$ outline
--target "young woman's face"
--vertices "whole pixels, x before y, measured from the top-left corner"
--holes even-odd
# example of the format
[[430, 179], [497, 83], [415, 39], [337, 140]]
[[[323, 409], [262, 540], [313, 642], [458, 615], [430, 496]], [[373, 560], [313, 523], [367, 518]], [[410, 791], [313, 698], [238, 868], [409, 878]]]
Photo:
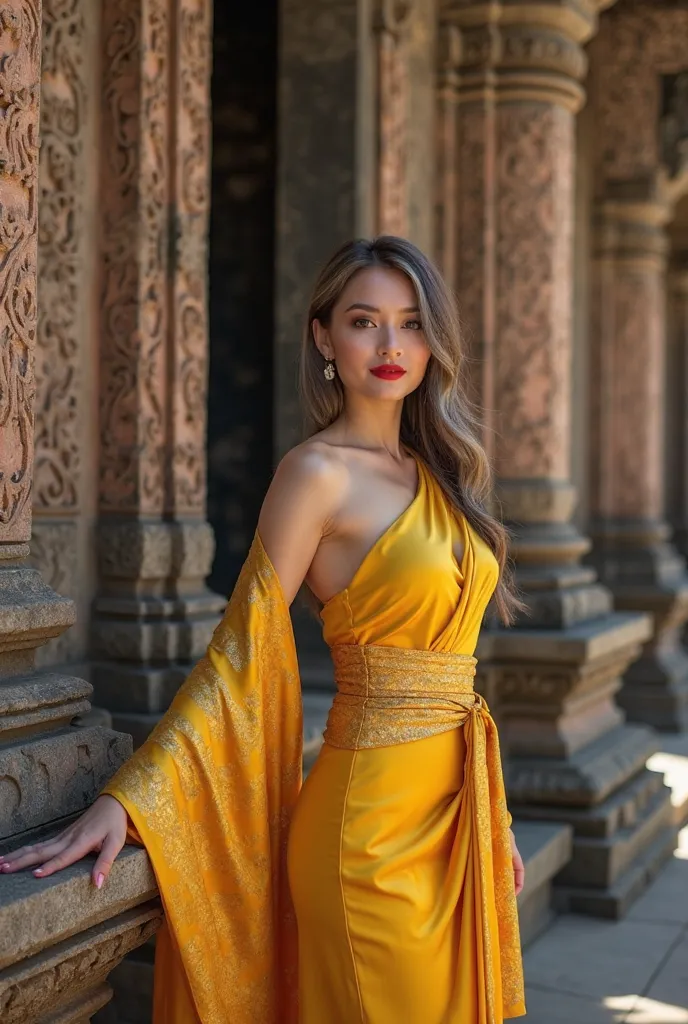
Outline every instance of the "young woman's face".
[[325, 327], [317, 320], [312, 323], [317, 346], [325, 358], [335, 360], [337, 372], [345, 389], [374, 398], [400, 400], [418, 387], [424, 377], [430, 353], [420, 321], [417, 298], [413, 284], [403, 272], [388, 268], [372, 267], [360, 271], [352, 277], [333, 309], [329, 325]]

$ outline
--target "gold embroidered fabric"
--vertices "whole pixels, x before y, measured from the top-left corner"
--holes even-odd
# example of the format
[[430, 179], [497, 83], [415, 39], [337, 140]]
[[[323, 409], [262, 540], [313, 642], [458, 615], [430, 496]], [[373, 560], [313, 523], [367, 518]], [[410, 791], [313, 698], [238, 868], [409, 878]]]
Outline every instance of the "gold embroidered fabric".
[[257, 533], [223, 619], [215, 632], [206, 656], [194, 669], [149, 739], [118, 772], [105, 789], [125, 806], [132, 823], [132, 836], [144, 843], [153, 864], [165, 908], [167, 932], [159, 936], [156, 953], [155, 1024], [292, 1024], [297, 1021], [296, 931], [286, 877], [286, 843], [291, 813], [300, 790], [302, 750], [301, 690], [291, 619], [276, 576]]

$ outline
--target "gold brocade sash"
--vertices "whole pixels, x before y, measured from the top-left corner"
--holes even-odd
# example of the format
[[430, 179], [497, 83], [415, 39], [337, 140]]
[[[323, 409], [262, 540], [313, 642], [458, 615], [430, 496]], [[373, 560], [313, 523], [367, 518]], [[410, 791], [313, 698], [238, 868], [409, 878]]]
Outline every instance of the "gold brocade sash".
[[335, 645], [332, 649], [337, 691], [323, 738], [329, 745], [354, 750], [386, 746], [427, 738], [463, 725], [466, 743], [465, 782], [466, 815], [460, 820], [470, 822], [470, 835], [459, 840], [468, 841], [477, 885], [474, 919], [481, 932], [485, 1020], [490, 1024], [499, 1024], [504, 1017], [525, 1013], [521, 955], [510, 840], [508, 830], [511, 820], [507, 810], [497, 730], [485, 699], [473, 690], [477, 659], [467, 655], [380, 646]]
[[485, 700], [473, 690], [477, 659], [467, 655], [383, 646], [336, 645], [331, 650], [334, 664], [337, 692], [328, 720], [324, 738], [330, 745], [348, 749], [360, 749], [391, 745], [432, 736], [464, 724], [469, 715], [483, 711], [489, 714]]

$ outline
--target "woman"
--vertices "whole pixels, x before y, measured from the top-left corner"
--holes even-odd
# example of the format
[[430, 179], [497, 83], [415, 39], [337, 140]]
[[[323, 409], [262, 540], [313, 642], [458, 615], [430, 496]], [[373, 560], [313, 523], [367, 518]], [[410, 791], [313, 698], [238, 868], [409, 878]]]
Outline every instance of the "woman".
[[[482, 506], [488, 491], [487, 459], [473, 432], [462, 383], [459, 329], [451, 298], [433, 265], [407, 240], [384, 237], [346, 244], [322, 271], [309, 312], [301, 365], [301, 391], [311, 427], [309, 439], [285, 455], [267, 492], [250, 552], [214, 640], [148, 741], [117, 774], [90, 810], [55, 839], [9, 854], [0, 865], [2, 872], [38, 865], [33, 874], [43, 878], [92, 851], [99, 851], [92, 876], [100, 888], [127, 836], [145, 844], [156, 873], [167, 916], [156, 950], [155, 1024], [290, 1022], [309, 1024], [493, 1024], [525, 1013], [515, 898], [523, 883], [523, 866], [508, 825], [496, 731], [485, 702], [473, 691], [477, 634], [490, 597], [507, 623], [518, 603], [505, 576], [505, 531]], [[318, 761], [300, 791], [301, 741], [300, 684], [288, 608], [304, 580], [319, 603], [325, 638], [332, 650], [337, 690]]]

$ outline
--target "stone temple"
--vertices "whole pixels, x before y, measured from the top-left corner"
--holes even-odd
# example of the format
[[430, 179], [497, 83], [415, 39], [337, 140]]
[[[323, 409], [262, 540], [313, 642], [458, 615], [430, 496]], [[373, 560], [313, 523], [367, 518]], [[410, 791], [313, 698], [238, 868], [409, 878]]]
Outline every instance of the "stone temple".
[[[529, 877], [519, 903], [524, 944], [543, 931], [558, 910], [622, 917], [670, 855], [685, 818], [659, 773], [645, 767], [664, 733], [688, 731], [688, 571], [688, 1], [679, 0], [259, 0], [249, 3], [203, 0], [0, 0], [0, 853], [54, 832], [84, 809], [161, 714], [210, 637], [244, 558], [275, 460], [300, 437], [294, 371], [307, 299], [318, 265], [347, 237], [385, 232], [406, 235], [435, 257], [460, 299], [475, 396], [529, 613], [510, 631], [486, 628], [479, 647], [480, 683], [500, 724], [510, 805]], [[91, 886], [87, 862], [40, 882], [27, 873], [0, 877], [0, 1020], [5, 1024], [144, 1024], [149, 1021], [153, 942], [162, 911], [145, 851], [128, 846], [101, 892]], [[315, 623], [301, 606], [294, 611], [303, 677], [308, 759], [315, 753], [333, 685]]]

